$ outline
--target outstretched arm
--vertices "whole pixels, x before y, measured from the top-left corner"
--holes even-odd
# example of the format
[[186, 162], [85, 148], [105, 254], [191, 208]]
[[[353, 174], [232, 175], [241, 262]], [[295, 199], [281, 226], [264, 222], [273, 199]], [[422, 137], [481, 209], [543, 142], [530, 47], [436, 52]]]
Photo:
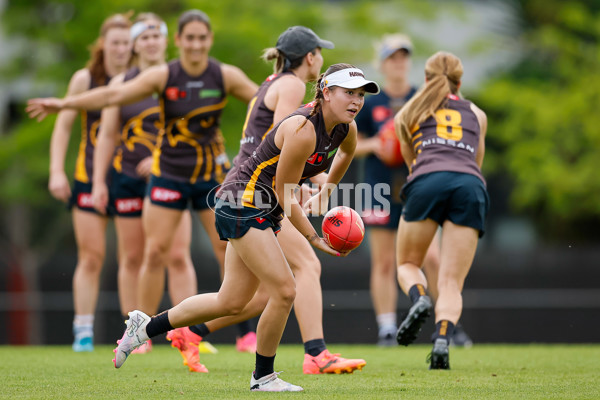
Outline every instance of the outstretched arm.
[[55, 113], [63, 109], [83, 109], [90, 110], [101, 109], [108, 106], [130, 104], [141, 100], [156, 92], [159, 92], [163, 90], [168, 77], [168, 65], [161, 65], [149, 68], [141, 73], [135, 78], [120, 85], [99, 87], [74, 96], [68, 96], [63, 99], [51, 98], [38, 98], [29, 100], [26, 110], [29, 114], [29, 118], [35, 118], [39, 121], [43, 120], [49, 113]]

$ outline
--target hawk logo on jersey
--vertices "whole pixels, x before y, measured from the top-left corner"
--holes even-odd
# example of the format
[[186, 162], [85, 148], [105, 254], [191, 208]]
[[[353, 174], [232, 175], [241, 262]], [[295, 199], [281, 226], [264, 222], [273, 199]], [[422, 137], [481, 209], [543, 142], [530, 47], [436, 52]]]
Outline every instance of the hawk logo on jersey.
[[322, 164], [326, 156], [326, 152], [317, 152], [312, 155], [307, 159], [307, 163], [317, 166]]
[[165, 96], [168, 100], [172, 101], [176, 101], [180, 99], [188, 97], [187, 96], [187, 91], [185, 90], [181, 90], [177, 87], [167, 87], [165, 90]]

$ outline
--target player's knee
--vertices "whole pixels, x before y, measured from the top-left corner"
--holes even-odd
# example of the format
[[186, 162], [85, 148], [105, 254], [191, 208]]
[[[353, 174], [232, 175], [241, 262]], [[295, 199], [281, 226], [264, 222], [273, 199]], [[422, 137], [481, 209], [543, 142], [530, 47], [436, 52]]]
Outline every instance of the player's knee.
[[78, 268], [82, 268], [91, 272], [99, 272], [103, 266], [104, 258], [104, 252], [98, 250], [87, 248], [80, 248], [79, 253]]

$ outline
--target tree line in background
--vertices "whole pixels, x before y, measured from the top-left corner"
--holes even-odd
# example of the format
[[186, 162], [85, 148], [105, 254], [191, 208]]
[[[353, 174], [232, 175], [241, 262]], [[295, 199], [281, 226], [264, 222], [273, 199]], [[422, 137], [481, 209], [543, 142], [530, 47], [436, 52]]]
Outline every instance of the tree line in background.
[[[596, 112], [600, 107], [600, 2], [589, 0], [564, 2], [557, 0], [507, 0], [502, 4], [511, 6], [517, 15], [518, 26], [508, 27], [524, 49], [522, 59], [509, 70], [490, 77], [470, 97], [489, 113], [488, 149], [483, 169], [490, 180], [500, 182], [510, 193], [510, 212], [531, 215], [548, 239], [598, 235], [591, 224], [600, 221], [600, 202], [596, 199], [600, 189], [600, 118]], [[172, 38], [178, 14], [189, 8], [200, 8], [211, 17], [216, 40], [210, 55], [222, 61], [239, 66], [256, 82], [260, 82], [272, 69], [258, 58], [264, 48], [273, 46], [278, 35], [289, 25], [308, 25], [323, 37], [336, 42], [336, 48], [325, 54], [325, 66], [337, 62], [349, 62], [357, 65], [369, 63], [373, 56], [372, 42], [382, 34], [402, 30], [410, 18], [429, 19], [441, 13], [440, 2], [330, 1], [281, 0], [270, 5], [255, 1], [221, 0], [217, 2], [174, 0], [169, 1], [143, 0], [88, 2], [23, 0], [8, 3], [2, 17], [5, 37], [19, 45], [2, 69], [3, 80], [7, 81], [25, 78], [32, 86], [31, 95], [62, 96], [72, 73], [83, 66], [88, 57], [88, 47], [96, 37], [102, 20], [113, 12], [153, 11], [164, 18], [169, 28], [170, 43], [169, 58], [177, 56]], [[62, 206], [53, 201], [47, 191], [49, 140], [55, 118], [48, 118], [40, 124], [25, 119], [22, 105], [7, 132], [0, 136], [0, 196], [3, 242], [47, 243], [42, 247], [51, 249], [70, 228], [70, 221]], [[230, 154], [236, 153], [246, 105], [232, 99], [223, 116], [223, 128]], [[74, 164], [79, 133], [77, 124], [73, 132], [66, 165], [70, 169]], [[467, 2], [444, 6], [443, 12], [460, 12]]]

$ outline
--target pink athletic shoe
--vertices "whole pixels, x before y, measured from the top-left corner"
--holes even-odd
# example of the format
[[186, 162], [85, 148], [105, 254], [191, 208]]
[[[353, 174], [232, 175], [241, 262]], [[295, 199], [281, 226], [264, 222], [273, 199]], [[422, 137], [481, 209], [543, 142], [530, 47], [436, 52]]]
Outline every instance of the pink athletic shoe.
[[236, 348], [238, 352], [256, 353], [256, 332], [250, 332], [241, 337], [236, 339]]

